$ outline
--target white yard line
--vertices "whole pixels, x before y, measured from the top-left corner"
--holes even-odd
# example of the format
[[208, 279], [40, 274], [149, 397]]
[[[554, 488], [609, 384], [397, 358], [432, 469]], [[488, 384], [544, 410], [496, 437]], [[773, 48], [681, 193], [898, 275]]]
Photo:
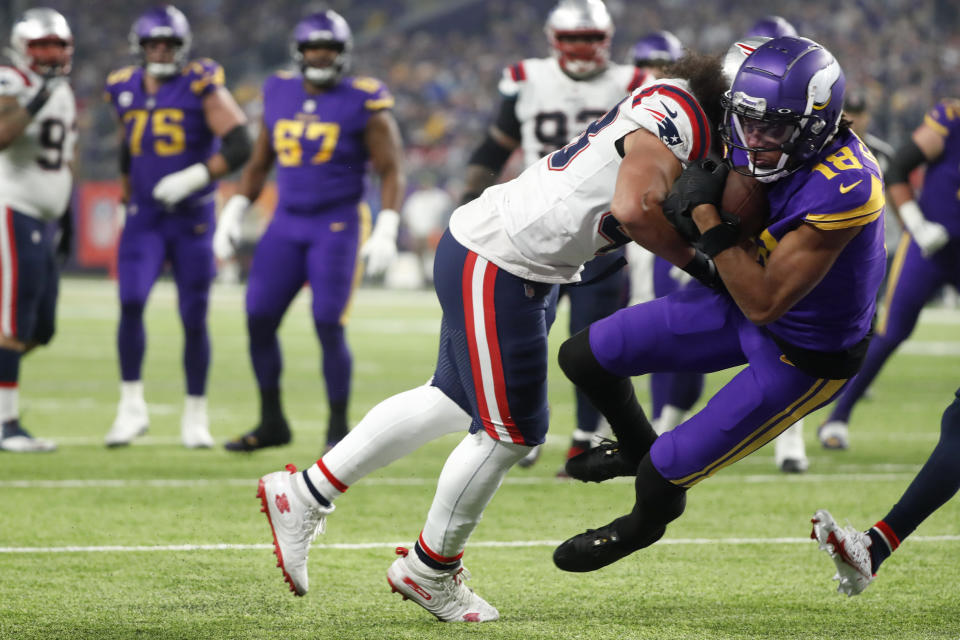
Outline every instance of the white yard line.
[[[180, 488], [230, 486], [243, 487], [255, 487], [256, 478], [204, 478], [136, 479], [77, 479], [43, 480], [34, 479], [0, 480], [0, 489], [60, 489], [113, 488], [117, 489], [140, 488]], [[763, 474], [717, 476], [710, 479], [711, 484], [817, 483], [899, 481], [914, 476], [919, 466], [902, 465], [908, 469], [903, 472], [808, 474], [787, 475], [779, 472]], [[360, 480], [361, 486], [434, 486], [438, 480], [431, 478], [378, 477]], [[557, 485], [577, 482], [576, 481], [547, 477], [527, 477], [517, 476], [505, 478], [504, 484], [521, 486], [534, 485]], [[633, 484], [634, 478], [614, 478], [604, 484]]]
[[[72, 553], [156, 552], [235, 551], [262, 550], [273, 550], [273, 544], [220, 544], [155, 545], [151, 546], [138, 545], [132, 546], [113, 545], [87, 546], [37, 547], [0, 547], [0, 553], [15, 554]], [[772, 538], [665, 538], [655, 544], [659, 545], [757, 545], [812, 544], [810, 537], [774, 537]], [[562, 540], [513, 540], [511, 541], [471, 541], [470, 546], [474, 548], [511, 548], [534, 547], [554, 547], [561, 544]], [[392, 548], [409, 545], [409, 540], [399, 542], [377, 542], [314, 544], [311, 549], [324, 550], [362, 550], [386, 548]], [[911, 542], [960, 542], [960, 535], [945, 535], [943, 536], [910, 536]]]

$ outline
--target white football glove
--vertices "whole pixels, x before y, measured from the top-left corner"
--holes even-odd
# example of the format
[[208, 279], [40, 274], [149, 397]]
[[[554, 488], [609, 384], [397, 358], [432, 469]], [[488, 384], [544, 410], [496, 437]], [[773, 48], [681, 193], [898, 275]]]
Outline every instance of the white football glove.
[[155, 186], [152, 193], [153, 198], [161, 202], [167, 207], [172, 207], [191, 194], [209, 184], [210, 180], [210, 174], [205, 164], [201, 163], [196, 163], [184, 169], [164, 176]]
[[242, 217], [252, 202], [246, 196], [238, 194], [231, 197], [221, 209], [213, 238], [213, 248], [215, 256], [222, 261], [233, 257], [242, 237]]
[[942, 224], [926, 219], [915, 201], [911, 200], [902, 204], [898, 209], [900, 217], [908, 231], [920, 249], [924, 257], [931, 256], [944, 246], [950, 239], [949, 233]]
[[360, 249], [360, 257], [367, 262], [367, 273], [374, 276], [382, 274], [390, 265], [398, 253], [396, 244], [400, 219], [399, 213], [390, 209], [384, 209], [379, 212], [375, 226], [370, 236]]

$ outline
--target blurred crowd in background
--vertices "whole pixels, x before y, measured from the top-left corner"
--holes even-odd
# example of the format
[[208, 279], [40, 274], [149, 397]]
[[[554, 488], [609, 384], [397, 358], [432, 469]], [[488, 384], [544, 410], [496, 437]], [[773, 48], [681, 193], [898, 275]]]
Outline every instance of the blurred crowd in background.
[[[290, 64], [290, 37], [293, 26], [305, 13], [327, 5], [344, 15], [352, 27], [355, 40], [352, 72], [384, 79], [397, 98], [396, 113], [405, 140], [411, 187], [440, 185], [458, 200], [463, 167], [497, 108], [496, 84], [502, 68], [521, 59], [550, 55], [542, 24], [555, 0], [333, 0], [322, 4], [289, 0], [183, 0], [175, 3], [187, 15], [193, 30], [192, 57], [211, 57], [225, 66], [228, 86], [257, 127], [260, 85], [267, 75]], [[863, 91], [873, 112], [872, 132], [896, 145], [904, 140], [936, 98], [960, 95], [960, 4], [954, 0], [861, 0], [839, 3], [828, 0], [809, 0], [805, 2], [728, 0], [706, 3], [693, 0], [607, 0], [616, 28], [612, 57], [625, 63], [633, 41], [653, 30], [671, 29], [688, 48], [707, 53], [721, 53], [761, 15], [782, 14], [801, 34], [821, 42], [835, 54], [845, 70], [848, 88]], [[73, 81], [80, 112], [80, 180], [109, 180], [117, 177], [117, 126], [101, 95], [108, 71], [135, 62], [126, 37], [133, 20], [152, 3], [127, 0], [50, 0], [46, 3], [64, 13], [74, 30], [76, 47]], [[7, 24], [33, 3], [16, 0], [0, 7], [0, 24]]]

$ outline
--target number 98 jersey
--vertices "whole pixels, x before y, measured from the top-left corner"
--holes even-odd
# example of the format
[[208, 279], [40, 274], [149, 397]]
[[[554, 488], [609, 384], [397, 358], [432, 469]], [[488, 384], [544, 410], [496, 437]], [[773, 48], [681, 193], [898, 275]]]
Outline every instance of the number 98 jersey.
[[[50, 96], [19, 137], [0, 153], [0, 206], [8, 206], [27, 215], [45, 221], [59, 218], [67, 208], [72, 190], [72, 176], [70, 164], [73, 159], [76, 140], [76, 101], [69, 84], [65, 81], [58, 81]], [[0, 96], [16, 98], [21, 106], [26, 105], [40, 89], [42, 79], [34, 73], [8, 66], [0, 66]]]
[[519, 130], [504, 132], [520, 140], [525, 166], [530, 166], [542, 157], [560, 148], [585, 129], [591, 122], [604, 115], [609, 108], [640, 85], [647, 76], [645, 72], [630, 65], [609, 64], [604, 71], [588, 79], [575, 80], [564, 73], [554, 57], [524, 60], [504, 69], [498, 88], [504, 100], [514, 100], [514, 110]]

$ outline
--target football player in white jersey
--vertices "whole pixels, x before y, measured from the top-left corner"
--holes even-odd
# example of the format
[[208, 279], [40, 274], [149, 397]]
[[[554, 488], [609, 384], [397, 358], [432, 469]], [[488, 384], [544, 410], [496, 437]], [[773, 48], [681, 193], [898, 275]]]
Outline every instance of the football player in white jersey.
[[438, 363], [430, 383], [382, 401], [335, 447], [301, 473], [292, 466], [261, 478], [258, 493], [272, 530], [280, 568], [296, 595], [308, 590], [307, 557], [310, 545], [334, 507], [334, 501], [357, 480], [444, 434], [470, 429], [446, 461], [427, 520], [412, 551], [401, 548], [386, 575], [393, 588], [444, 621], [486, 621], [498, 619], [498, 611], [465, 585], [461, 559], [466, 543], [508, 470], [544, 439], [548, 424], [547, 387], [547, 311], [553, 285], [579, 281], [585, 262], [641, 238], [646, 246], [714, 286], [715, 270], [705, 255], [684, 244], [662, 213], [661, 204], [684, 166], [705, 157], [716, 139], [712, 124], [721, 121], [720, 96], [726, 88], [718, 60], [688, 55], [671, 70], [671, 78], [647, 85], [624, 97], [568, 145], [536, 162], [515, 179], [486, 189], [481, 196], [455, 210], [435, 256], [434, 283], [443, 312]]
[[48, 440], [33, 437], [19, 424], [18, 387], [20, 360], [33, 347], [50, 342], [53, 335], [59, 277], [54, 245], [45, 232], [49, 222], [60, 219], [68, 208], [73, 183], [72, 164], [76, 135], [76, 102], [68, 81], [73, 49], [73, 37], [65, 18], [54, 9], [28, 9], [12, 28], [9, 55], [13, 65], [0, 67], [0, 420], [2, 424], [1, 450], [20, 452], [52, 451], [56, 445]]
[[[471, 157], [466, 173], [464, 202], [471, 200], [498, 180], [508, 159], [517, 148], [521, 149], [525, 167], [563, 146], [623, 97], [651, 77], [642, 69], [610, 62], [610, 47], [614, 30], [612, 18], [601, 0], [561, 0], [547, 16], [545, 31], [553, 53], [551, 57], [525, 59], [504, 69], [498, 88], [502, 99], [498, 113], [484, 140]], [[591, 260], [586, 266], [583, 281], [592, 283], [585, 287], [561, 286], [559, 296], [568, 296], [570, 303], [569, 331], [572, 335], [622, 307], [626, 301], [629, 285], [626, 271], [616, 267], [624, 261], [622, 249]], [[566, 458], [576, 455], [588, 448], [602, 417], [582, 393], [576, 392], [576, 426]], [[540, 454], [537, 446], [519, 464], [525, 467], [534, 464]]]

